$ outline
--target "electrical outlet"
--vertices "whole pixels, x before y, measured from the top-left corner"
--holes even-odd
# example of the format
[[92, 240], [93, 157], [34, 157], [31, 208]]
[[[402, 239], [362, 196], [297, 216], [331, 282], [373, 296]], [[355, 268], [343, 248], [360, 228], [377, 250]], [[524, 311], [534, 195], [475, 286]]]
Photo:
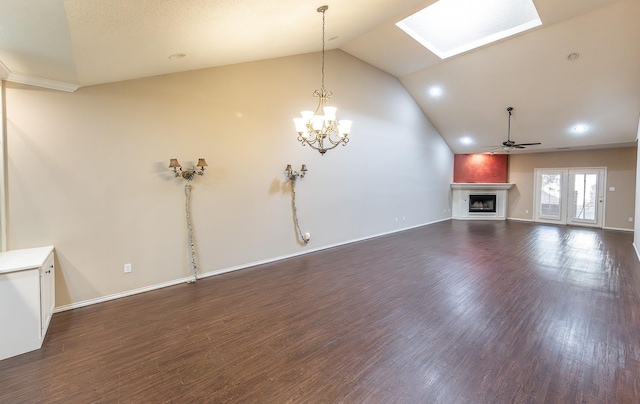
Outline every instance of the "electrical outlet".
[[398, 222], [398, 217], [397, 218], [396, 216], [395, 221]]
[[633, 222], [633, 217], [629, 217], [629, 222]]
[[126, 263], [128, 264], [124, 264], [124, 273], [131, 273], [132, 271], [132, 264], [130, 263]]
[[529, 212], [529, 210], [525, 210], [525, 213], [528, 214]]
[[404, 222], [406, 220], [405, 216], [403, 216], [402, 219]]

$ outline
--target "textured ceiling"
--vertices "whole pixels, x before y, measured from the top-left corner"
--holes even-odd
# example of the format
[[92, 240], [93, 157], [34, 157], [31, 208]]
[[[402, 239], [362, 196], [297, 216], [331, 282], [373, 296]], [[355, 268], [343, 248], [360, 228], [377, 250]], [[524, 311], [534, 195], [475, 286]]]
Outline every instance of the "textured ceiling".
[[[395, 26], [396, 22], [434, 2], [421, 0], [358, 0], [310, 3], [297, 0], [275, 0], [267, 2], [254, 0], [91, 0], [0, 0], [0, 77], [7, 80], [69, 90], [82, 86], [319, 51], [321, 19], [315, 8], [327, 3], [327, 47], [341, 49], [399, 78], [455, 153], [483, 152], [507, 139], [507, 106], [514, 106], [511, 138], [519, 142], [543, 142], [520, 152], [547, 151], [568, 148], [591, 148], [630, 145], [635, 141], [640, 113], [640, 6], [639, 0], [534, 0], [543, 24], [537, 28], [443, 61], [421, 46]], [[429, 97], [427, 90], [434, 85], [440, 86], [444, 93], [438, 98]], [[579, 122], [589, 128], [582, 135], [570, 131]], [[580, 52], [580, 57], [572, 63], [565, 58], [572, 52]], [[185, 58], [170, 61], [169, 55], [183, 53]], [[474, 142], [465, 146], [459, 139], [468, 137]]]

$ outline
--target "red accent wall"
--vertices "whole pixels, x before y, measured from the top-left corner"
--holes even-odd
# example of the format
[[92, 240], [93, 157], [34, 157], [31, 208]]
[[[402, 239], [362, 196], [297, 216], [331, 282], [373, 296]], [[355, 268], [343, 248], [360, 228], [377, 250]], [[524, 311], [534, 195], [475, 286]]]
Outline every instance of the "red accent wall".
[[456, 154], [454, 157], [454, 183], [507, 183], [508, 171], [508, 154]]

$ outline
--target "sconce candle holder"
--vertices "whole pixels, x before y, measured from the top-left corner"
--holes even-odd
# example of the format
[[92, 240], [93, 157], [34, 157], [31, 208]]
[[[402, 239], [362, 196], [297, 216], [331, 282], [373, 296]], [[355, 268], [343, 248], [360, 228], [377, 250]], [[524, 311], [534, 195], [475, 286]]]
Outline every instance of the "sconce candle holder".
[[305, 175], [308, 170], [306, 166], [306, 164], [302, 164], [300, 171], [293, 171], [292, 169], [292, 165], [288, 164], [285, 169], [286, 174], [289, 180], [294, 180], [298, 178], [304, 178]]
[[300, 227], [297, 213], [296, 200], [295, 183], [298, 178], [304, 178], [308, 170], [306, 164], [302, 164], [300, 171], [294, 171], [289, 163], [288, 163], [285, 169], [285, 174], [288, 179], [291, 183], [292, 199], [292, 206], [294, 221], [297, 230], [301, 240], [306, 244], [310, 241], [310, 233], [303, 233]]
[[170, 163], [169, 168], [172, 168], [175, 175], [175, 177], [181, 177], [188, 181], [192, 181], [196, 175], [203, 176], [205, 170], [208, 165], [204, 158], [199, 158], [196, 166], [200, 169], [193, 168], [184, 170], [180, 164], [177, 159], [170, 159]]

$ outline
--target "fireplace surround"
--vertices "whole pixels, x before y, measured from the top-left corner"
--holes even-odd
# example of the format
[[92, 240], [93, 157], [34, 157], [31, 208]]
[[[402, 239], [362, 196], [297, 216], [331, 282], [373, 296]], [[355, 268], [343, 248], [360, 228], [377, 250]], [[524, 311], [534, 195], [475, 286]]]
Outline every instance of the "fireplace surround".
[[463, 220], [505, 220], [507, 210], [508, 202], [507, 198], [508, 190], [515, 185], [511, 183], [451, 183], [452, 195], [452, 218]]

